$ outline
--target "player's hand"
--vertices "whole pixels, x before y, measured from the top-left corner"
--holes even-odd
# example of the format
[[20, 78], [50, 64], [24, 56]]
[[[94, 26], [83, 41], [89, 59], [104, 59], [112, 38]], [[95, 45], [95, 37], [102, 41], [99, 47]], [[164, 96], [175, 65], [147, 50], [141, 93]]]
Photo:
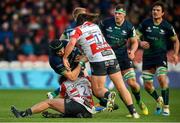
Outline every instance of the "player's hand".
[[70, 65], [68, 59], [63, 57], [63, 63], [67, 70], [70, 71], [71, 70]]
[[128, 56], [132, 61], [135, 57], [135, 53], [133, 51], [129, 50], [128, 51]]
[[176, 65], [178, 62], [178, 55], [177, 54], [173, 54], [172, 58], [173, 56], [173, 63]]
[[142, 41], [141, 40], [140, 45], [143, 49], [149, 49], [150, 48], [150, 44], [146, 41]]
[[77, 57], [76, 55], [75, 62], [81, 62], [79, 61], [87, 62], [88, 60], [88, 58], [84, 55], [78, 55]]

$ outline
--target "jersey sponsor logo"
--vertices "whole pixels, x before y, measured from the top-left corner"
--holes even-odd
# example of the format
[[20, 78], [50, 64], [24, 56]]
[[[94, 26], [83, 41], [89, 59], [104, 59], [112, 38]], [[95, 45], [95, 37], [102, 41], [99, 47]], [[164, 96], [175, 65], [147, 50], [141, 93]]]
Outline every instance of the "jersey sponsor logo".
[[151, 27], [147, 27], [146, 32], [152, 32]]
[[152, 40], [158, 40], [158, 37], [154, 37], [148, 36], [146, 37]]
[[123, 29], [121, 35], [127, 35], [127, 32], [124, 30]]
[[158, 29], [160, 27], [154, 26], [153, 27], [154, 29]]
[[162, 29], [160, 29], [160, 34], [164, 35], [165, 33], [166, 32]]
[[113, 54], [111, 50], [106, 50], [101, 52], [102, 56], [108, 56]]
[[105, 65], [106, 67], [115, 65], [115, 63], [114, 59], [112, 60], [105, 61]]
[[106, 30], [109, 32], [113, 32], [112, 27], [108, 27]]
[[111, 49], [111, 47], [106, 43], [102, 45], [98, 45], [95, 43], [94, 43], [90, 45], [92, 50], [92, 53], [93, 55], [99, 52], [101, 52], [105, 50]]
[[120, 27], [115, 26], [115, 29], [120, 29]]

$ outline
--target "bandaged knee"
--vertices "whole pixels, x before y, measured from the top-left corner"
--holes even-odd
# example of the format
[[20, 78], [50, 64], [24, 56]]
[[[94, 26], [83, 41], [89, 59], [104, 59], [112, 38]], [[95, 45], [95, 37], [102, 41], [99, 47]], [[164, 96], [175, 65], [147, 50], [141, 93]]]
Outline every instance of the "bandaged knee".
[[124, 74], [123, 79], [124, 77], [124, 81], [127, 81], [129, 79], [136, 78], [136, 75], [134, 70], [132, 70], [128, 71], [128, 72]]
[[143, 72], [143, 73], [142, 77], [144, 82], [153, 82], [153, 80], [154, 74], [153, 74], [149, 72]]
[[158, 67], [156, 70], [156, 75], [158, 76], [163, 75], [167, 75], [167, 68], [165, 67]]

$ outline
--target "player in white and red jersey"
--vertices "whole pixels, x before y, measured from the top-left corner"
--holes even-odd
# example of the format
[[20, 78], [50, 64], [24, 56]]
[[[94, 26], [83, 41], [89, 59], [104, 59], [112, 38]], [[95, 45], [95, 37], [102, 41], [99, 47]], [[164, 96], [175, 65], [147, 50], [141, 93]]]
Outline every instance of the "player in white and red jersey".
[[106, 75], [110, 75], [109, 76], [115, 85], [127, 107], [129, 111], [134, 118], [139, 118], [139, 116], [136, 111], [133, 105], [132, 98], [123, 81], [122, 76], [120, 72], [120, 68], [118, 62], [114, 53], [112, 49], [109, 45], [104, 38], [101, 31], [97, 25], [93, 23], [92, 23], [96, 16], [95, 14], [90, 14], [86, 13], [84, 14], [80, 14], [77, 18], [77, 23], [79, 26], [75, 28], [72, 34], [69, 42], [65, 49], [65, 53], [63, 57], [63, 62], [67, 69], [70, 69], [68, 59], [67, 59], [70, 54], [75, 46], [77, 44], [81, 46], [81, 48], [85, 54], [87, 56], [90, 63], [91, 70], [92, 74], [92, 86], [93, 92], [96, 97], [103, 97], [108, 99], [107, 107], [108, 111], [112, 111], [116, 94], [115, 92], [109, 92], [104, 86], [104, 84], [106, 79]]
[[[62, 97], [67, 98], [67, 101], [72, 100], [80, 104], [86, 108], [89, 112], [93, 114], [94, 112], [95, 114], [94, 103], [92, 98], [92, 94], [91, 85], [88, 79], [84, 77], [79, 77], [76, 81], [72, 82], [73, 81], [66, 81], [61, 84], [61, 89], [60, 93]], [[74, 107], [73, 102], [71, 106], [67, 106], [67, 111]], [[73, 113], [77, 111], [78, 110], [80, 109], [76, 109]], [[73, 112], [68, 112], [71, 113]]]
[[[85, 117], [91, 118], [93, 113], [95, 113], [94, 103], [93, 102], [92, 97], [92, 93], [90, 81], [82, 74], [79, 73], [84, 69], [85, 62], [87, 61], [87, 57], [85, 56], [80, 56], [79, 54], [79, 60], [81, 60], [77, 65], [76, 67], [69, 71], [65, 70], [63, 70], [66, 68], [61, 65], [56, 67], [60, 68], [56, 71], [58, 71], [62, 73], [64, 77], [63, 81], [61, 81], [61, 89], [60, 94], [61, 94], [63, 98], [51, 99], [46, 100], [34, 105], [34, 106], [23, 111], [17, 110], [15, 106], [11, 106], [11, 110], [14, 115], [18, 118], [21, 117], [25, 117], [29, 116], [33, 114], [42, 112], [47, 109], [50, 108], [60, 112], [64, 114], [63, 117]], [[55, 53], [60, 55], [64, 54], [63, 42], [58, 41], [60, 40], [55, 40], [52, 46], [56, 51]], [[59, 62], [56, 58], [56, 62], [60, 63], [60, 59]], [[54, 114], [51, 117], [56, 117]], [[58, 114], [59, 118], [60, 117], [62, 115]], [[46, 117], [50, 117], [51, 116], [44, 116]], [[64, 69], [60, 69], [61, 68], [65, 68]], [[46, 114], [49, 115], [51, 114]]]
[[74, 38], [78, 40], [78, 44], [82, 47], [81, 48], [84, 52], [88, 58], [89, 62], [99, 62], [107, 60], [116, 59], [115, 55], [112, 49], [109, 45], [105, 40], [99, 28], [96, 24], [89, 22], [85, 22], [84, 24], [76, 28], [75, 29], [72, 33], [71, 38]]
[[[78, 77], [76, 81], [72, 81], [68, 80], [64, 81], [61, 85], [61, 89], [60, 93], [63, 98], [49, 99], [41, 102], [23, 111], [21, 111], [17, 109], [13, 106], [11, 108], [12, 113], [14, 114], [16, 118], [31, 116], [33, 114], [42, 112], [47, 109], [50, 108], [60, 112], [64, 114], [65, 115], [55, 114], [57, 115], [54, 114], [51, 116], [48, 117], [78, 117], [91, 118], [92, 116], [92, 114], [96, 113], [93, 100], [92, 97], [92, 93], [90, 81], [85, 77]], [[47, 117], [49, 116], [44, 116]]]

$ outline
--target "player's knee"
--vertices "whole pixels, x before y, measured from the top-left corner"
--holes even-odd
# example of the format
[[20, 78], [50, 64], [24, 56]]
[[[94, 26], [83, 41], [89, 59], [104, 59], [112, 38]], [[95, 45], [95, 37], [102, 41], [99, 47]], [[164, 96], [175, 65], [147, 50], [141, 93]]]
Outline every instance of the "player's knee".
[[153, 86], [151, 82], [146, 82], [145, 84], [144, 82], [144, 87], [146, 91], [151, 91], [153, 88]]
[[143, 78], [144, 83], [152, 83], [153, 81], [154, 74], [153, 74], [149, 72], [143, 72], [142, 78]]
[[164, 88], [168, 88], [168, 82], [166, 78], [158, 78], [159, 83], [161, 88], [164, 89]]
[[163, 66], [159, 67], [156, 69], [156, 74], [159, 79], [160, 76], [160, 79], [162, 75], [162, 79], [163, 78], [165, 78], [163, 76], [166, 76], [167, 74], [167, 68]]
[[99, 89], [94, 89], [93, 91], [93, 95], [96, 97], [102, 97], [101, 93], [102, 91], [102, 89], [98, 88]]
[[52, 100], [51, 99], [47, 99], [43, 102], [45, 103], [50, 107], [52, 107]]
[[139, 84], [136, 82], [135, 78], [134, 78], [132, 79], [131, 79], [127, 81], [129, 86], [131, 87], [131, 89], [138, 91], [140, 88]]
[[124, 82], [125, 81], [130, 82], [131, 83], [136, 82], [136, 75], [134, 70], [131, 70], [129, 71], [123, 75]]
[[158, 81], [163, 84], [163, 83], [167, 83], [167, 79], [165, 75], [161, 75], [157, 77]]

